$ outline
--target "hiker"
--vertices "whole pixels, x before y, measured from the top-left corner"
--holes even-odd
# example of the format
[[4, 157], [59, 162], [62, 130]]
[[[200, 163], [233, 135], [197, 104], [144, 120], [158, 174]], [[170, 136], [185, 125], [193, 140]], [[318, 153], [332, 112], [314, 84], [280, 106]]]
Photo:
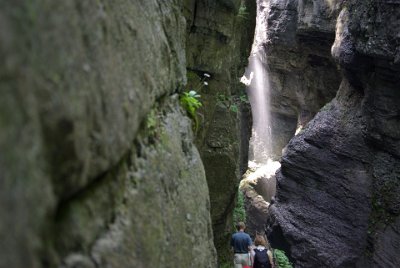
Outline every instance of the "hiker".
[[266, 239], [261, 235], [257, 234], [254, 241], [255, 248], [252, 249], [251, 254], [253, 266], [253, 268], [274, 268], [273, 258], [272, 253], [269, 249], [269, 245]]
[[243, 222], [239, 222], [236, 227], [237, 227], [237, 231], [236, 233], [232, 235], [231, 242], [231, 246], [234, 252], [234, 268], [242, 268], [247, 266], [251, 266], [250, 254], [249, 253], [252, 242], [250, 236], [246, 233], [244, 232], [246, 228], [244, 223]]

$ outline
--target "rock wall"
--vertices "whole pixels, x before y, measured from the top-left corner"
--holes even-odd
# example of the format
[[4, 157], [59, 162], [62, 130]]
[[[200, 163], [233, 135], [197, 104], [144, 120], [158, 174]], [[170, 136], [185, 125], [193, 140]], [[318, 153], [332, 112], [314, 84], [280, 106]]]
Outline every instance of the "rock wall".
[[0, 152], [0, 267], [176, 267], [177, 263], [183, 267], [216, 267], [216, 260], [210, 216], [209, 194], [202, 161], [192, 141], [191, 123], [179, 106], [177, 91], [186, 82], [185, 39], [185, 19], [181, 13], [182, 1], [121, 1], [117, 4], [100, 1], [71, 1], [57, 2], [45, 0], [32, 2], [16, 1], [3, 3], [0, 13]]
[[341, 1], [323, 1], [295, 0], [277, 1], [269, 0], [259, 2], [266, 6], [265, 11], [267, 26], [264, 43], [266, 50], [271, 88], [272, 131], [275, 156], [282, 156], [282, 150], [286, 145], [295, 132], [296, 128], [301, 129], [316, 113], [320, 108], [334, 97], [339, 86], [341, 77], [330, 52], [335, 35], [335, 24]]
[[243, 1], [237, 0], [187, 0], [185, 6], [187, 21], [187, 47], [188, 89], [196, 90], [200, 94], [203, 105], [199, 112], [200, 124], [196, 137], [196, 144], [199, 149], [205, 168], [207, 180], [210, 192], [211, 212], [214, 234], [214, 239], [218, 253], [220, 263], [231, 262], [229, 242], [233, 229], [232, 215], [240, 178], [247, 166], [248, 137], [251, 124], [249, 104], [247, 100], [244, 86], [239, 83], [239, 79], [243, 75], [253, 38], [255, 14], [255, 2], [250, 0]]
[[[261, 54], [261, 60], [268, 76], [269, 82], [269, 99], [271, 115], [272, 159], [278, 161], [290, 139], [310, 121], [321, 107], [332, 99], [335, 95], [340, 83], [341, 75], [331, 54], [331, 47], [335, 37], [335, 22], [340, 10], [339, 2], [285, 0], [287, 1], [257, 0], [258, 17], [256, 45], [264, 50], [265, 56]], [[262, 232], [265, 228], [271, 196], [275, 195], [276, 177], [269, 171], [265, 175], [259, 170], [251, 170], [246, 178], [247, 182], [243, 184], [243, 190], [246, 194], [246, 210], [248, 214], [249, 222], [248, 226], [250, 233]], [[275, 169], [275, 164], [271, 163], [266, 166], [266, 170]]]
[[[281, 14], [290, 14], [272, 30], [285, 36], [290, 30], [291, 21], [302, 22], [297, 40], [303, 39], [302, 32], [312, 29], [316, 36], [327, 35], [323, 28], [314, 28], [313, 22], [331, 26], [335, 20], [335, 39], [331, 41], [333, 57], [340, 66], [343, 76], [340, 86], [335, 98], [328, 104], [324, 106], [307, 127], [291, 140], [281, 161], [282, 166], [277, 175], [277, 192], [276, 201], [270, 208], [269, 235], [274, 246], [284, 248], [290, 255], [296, 267], [397, 267], [400, 261], [398, 253], [400, 237], [399, 226], [400, 183], [399, 178], [400, 111], [398, 105], [400, 98], [398, 87], [400, 81], [399, 48], [399, 3], [395, 1], [287, 1], [285, 6], [282, 1]], [[310, 72], [320, 81], [330, 81], [322, 74], [328, 70], [317, 60], [318, 73], [308, 67], [305, 73]], [[303, 11], [310, 15], [301, 16]], [[316, 42], [308, 45], [313, 48]], [[330, 9], [320, 9], [324, 6]]]

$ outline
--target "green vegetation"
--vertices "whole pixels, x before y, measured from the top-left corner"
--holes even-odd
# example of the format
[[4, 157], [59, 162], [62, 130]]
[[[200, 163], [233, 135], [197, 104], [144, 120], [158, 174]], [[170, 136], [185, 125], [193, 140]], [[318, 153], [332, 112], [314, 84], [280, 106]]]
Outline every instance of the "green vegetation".
[[155, 109], [152, 109], [148, 115], [146, 121], [146, 128], [149, 130], [154, 130], [156, 128], [157, 122], [156, 114]]
[[288, 258], [283, 250], [275, 249], [272, 251], [274, 252], [274, 256], [276, 268], [291, 268], [293, 267]]
[[[233, 220], [234, 224], [241, 221], [241, 222], [245, 222], [246, 220], [246, 214], [244, 206], [244, 198], [243, 194], [239, 189], [237, 195], [237, 200], [236, 205], [233, 212]], [[235, 230], [235, 227], [234, 228]]]
[[219, 268], [232, 268], [233, 266], [231, 262], [226, 262], [221, 264], [220, 263]]
[[157, 136], [157, 128], [159, 125], [159, 119], [157, 113], [157, 108], [153, 108], [149, 113], [145, 121], [145, 127], [146, 131], [148, 134], [148, 136], [152, 138], [156, 138]]
[[220, 102], [221, 102], [225, 104], [225, 102], [229, 102], [230, 100], [230, 98], [226, 96], [226, 95], [222, 93], [218, 93], [217, 96], [217, 101]]
[[247, 20], [249, 16], [249, 12], [248, 12], [246, 7], [244, 3], [242, 3], [239, 9], [238, 14], [237, 16], [241, 19]]
[[230, 110], [231, 111], [235, 113], [239, 112], [238, 111], [238, 106], [235, 104], [231, 104], [229, 108]]
[[211, 75], [207, 73], [203, 73], [202, 76], [201, 76], [195, 72], [191, 71], [188, 71], [187, 74], [187, 79], [189, 88], [194, 91], [199, 92], [200, 92], [203, 87], [208, 86], [208, 81], [206, 80], [211, 78]]
[[231, 112], [238, 113], [240, 103], [249, 103], [249, 101], [247, 97], [248, 96], [244, 94], [239, 97], [231, 96], [226, 96], [226, 95], [222, 93], [218, 93], [217, 96], [217, 101], [222, 104], [230, 110]]
[[[234, 110], [231, 109], [231, 105], [232, 106], [234, 101], [232, 96], [226, 96], [226, 95], [222, 93], [218, 93], [217, 96], [217, 102], [221, 104], [227, 108], [232, 111], [234, 111], [235, 109], [235, 107]], [[237, 112], [237, 105], [236, 107], [236, 112]]]
[[249, 104], [250, 103], [247, 95], [246, 94], [242, 94], [239, 98], [241, 102]]
[[183, 92], [180, 97], [180, 102], [181, 106], [185, 109], [191, 119], [193, 120], [194, 124], [194, 131], [197, 132], [199, 126], [199, 122], [197, 114], [197, 110], [202, 106], [202, 103], [198, 100], [201, 96], [197, 94], [197, 92], [193, 90], [192, 90], [188, 92]]
[[181, 106], [185, 109], [188, 115], [193, 121], [193, 129], [196, 134], [200, 126], [199, 117], [203, 115], [197, 111], [203, 105], [200, 100], [201, 95], [197, 93], [203, 89], [201, 88], [208, 86], [208, 82], [206, 80], [211, 78], [211, 75], [205, 72], [201, 72], [202, 76], [201, 76], [199, 71], [187, 70], [187, 76], [188, 86], [191, 90], [180, 94], [180, 102]]

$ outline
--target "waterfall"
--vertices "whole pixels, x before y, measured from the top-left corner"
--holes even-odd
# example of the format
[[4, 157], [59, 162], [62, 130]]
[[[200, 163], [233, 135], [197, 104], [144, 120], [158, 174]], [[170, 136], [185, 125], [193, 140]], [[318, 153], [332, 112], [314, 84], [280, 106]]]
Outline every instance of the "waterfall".
[[274, 153], [272, 149], [273, 138], [272, 135], [272, 123], [270, 103], [270, 85], [267, 61], [267, 56], [265, 52], [265, 45], [267, 38], [267, 24], [268, 0], [257, 0], [257, 13], [255, 34], [251, 54], [249, 58], [249, 64], [244, 75], [241, 80], [247, 87], [247, 92], [250, 101], [253, 119], [252, 134], [250, 141], [249, 156], [249, 168], [254, 171], [249, 175], [247, 179], [256, 180], [263, 179], [267, 180], [266, 186], [271, 194], [267, 195], [269, 200], [275, 193], [275, 180], [274, 175], [276, 170], [280, 167], [280, 163], [273, 160]]
[[252, 110], [253, 120], [252, 135], [250, 143], [252, 152], [250, 154], [252, 158], [251, 160], [258, 164], [266, 164], [272, 153], [271, 134], [271, 127], [270, 104], [269, 100], [270, 90], [268, 74], [266, 70], [266, 58], [265, 53], [261, 50], [259, 50], [249, 57], [249, 64], [248, 68], [253, 76], [252, 82], [248, 85], [247, 90]]

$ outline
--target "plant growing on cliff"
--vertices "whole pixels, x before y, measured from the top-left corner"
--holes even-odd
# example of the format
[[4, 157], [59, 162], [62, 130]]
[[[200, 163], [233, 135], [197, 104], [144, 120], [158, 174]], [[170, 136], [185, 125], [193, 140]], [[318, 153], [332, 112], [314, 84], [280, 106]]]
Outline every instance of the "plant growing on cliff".
[[145, 123], [145, 130], [150, 140], [154, 142], [156, 138], [158, 138], [157, 128], [159, 127], [160, 123], [159, 117], [157, 111], [157, 107], [153, 107], [155, 108], [151, 109], [146, 118]]
[[246, 220], [246, 214], [244, 206], [244, 197], [242, 191], [238, 190], [237, 195], [236, 205], [233, 212], [233, 220], [235, 225], [238, 222], [245, 222]]
[[238, 106], [235, 104], [231, 104], [229, 108], [230, 110], [231, 111], [235, 113], [239, 112], [238, 111]]
[[293, 268], [293, 267], [288, 258], [283, 250], [275, 249], [273, 251], [275, 262], [275, 267], [278, 268]]
[[198, 92], [205, 86], [208, 86], [208, 81], [206, 80], [211, 78], [211, 75], [208, 73], [203, 73], [201, 78], [199, 75], [192, 71], [188, 71], [187, 76], [188, 83], [190, 86], [191, 90]]
[[217, 96], [217, 102], [223, 105], [227, 108], [232, 112], [236, 113], [240, 110], [239, 109], [238, 103], [239, 103], [238, 99], [232, 96], [229, 96], [229, 97], [222, 93], [218, 93]]
[[248, 103], [250, 103], [247, 95], [246, 94], [242, 94], [239, 98], [242, 103], [250, 104]]
[[238, 11], [238, 15], [237, 16], [241, 19], [247, 20], [249, 15], [249, 12], [248, 12], [246, 7], [244, 3], [242, 3]]
[[149, 130], [154, 131], [155, 127], [156, 129], [157, 123], [156, 113], [155, 109], [152, 109], [148, 115], [146, 119], [146, 128]]
[[207, 78], [208, 79], [212, 78], [210, 74], [202, 71], [202, 76], [198, 75], [199, 71], [196, 72], [192, 71], [188, 71], [187, 73], [188, 85], [190, 86], [191, 90], [187, 92], [183, 92], [180, 96], [180, 102], [181, 106], [185, 109], [188, 115], [193, 121], [193, 129], [196, 134], [199, 127], [199, 115], [202, 116], [202, 114], [198, 113], [198, 109], [203, 106], [200, 101], [200, 97], [201, 97], [198, 93], [202, 88], [208, 86]]
[[197, 110], [202, 106], [202, 104], [199, 99], [201, 97], [196, 91], [192, 90], [188, 92], [183, 92], [180, 97], [180, 102], [181, 106], [185, 109], [188, 114], [189, 117], [193, 120], [194, 124], [194, 131], [197, 132], [199, 126], [199, 122], [197, 114]]

